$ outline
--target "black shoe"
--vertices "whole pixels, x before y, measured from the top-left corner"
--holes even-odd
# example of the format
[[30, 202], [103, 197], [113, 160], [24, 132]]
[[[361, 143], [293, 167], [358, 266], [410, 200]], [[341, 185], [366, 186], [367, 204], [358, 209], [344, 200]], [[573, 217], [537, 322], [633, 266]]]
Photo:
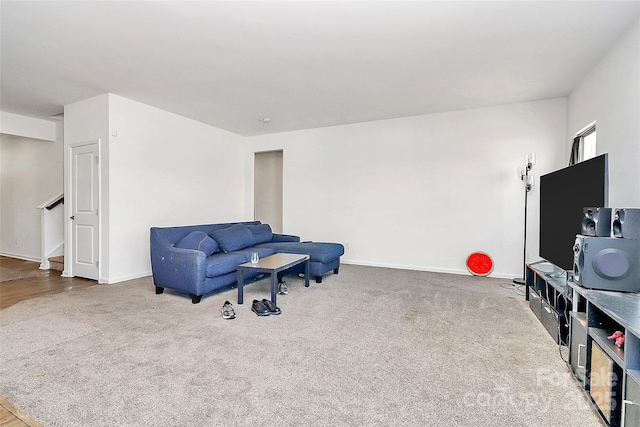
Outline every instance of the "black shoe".
[[281, 309], [279, 308], [269, 300], [265, 299], [261, 301], [264, 306], [269, 310], [270, 314], [277, 315], [281, 314]]
[[272, 313], [271, 312], [265, 305], [262, 301], [257, 300], [253, 300], [252, 306], [251, 310], [259, 316], [268, 316]]

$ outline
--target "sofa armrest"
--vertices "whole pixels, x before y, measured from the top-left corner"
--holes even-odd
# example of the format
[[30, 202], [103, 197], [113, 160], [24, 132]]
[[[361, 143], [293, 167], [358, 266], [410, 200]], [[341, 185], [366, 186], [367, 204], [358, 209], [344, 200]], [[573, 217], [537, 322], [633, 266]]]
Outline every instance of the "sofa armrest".
[[274, 233], [273, 232], [272, 242], [300, 242], [300, 238], [299, 236]]
[[172, 246], [152, 229], [150, 239], [151, 262], [153, 278], [155, 286], [166, 287], [188, 293], [194, 295], [201, 295], [204, 288], [206, 276], [206, 253], [196, 250], [177, 248]]

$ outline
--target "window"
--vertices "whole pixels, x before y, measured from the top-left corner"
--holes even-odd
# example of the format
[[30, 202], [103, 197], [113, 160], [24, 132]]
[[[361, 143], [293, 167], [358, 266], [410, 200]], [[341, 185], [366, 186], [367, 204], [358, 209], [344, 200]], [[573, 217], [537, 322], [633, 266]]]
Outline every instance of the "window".
[[596, 156], [596, 130], [595, 125], [588, 131], [590, 132], [582, 135], [582, 142], [581, 146], [582, 150], [580, 161], [588, 160]]
[[596, 124], [594, 122], [577, 133], [574, 138], [570, 156], [569, 165], [572, 165], [582, 161], [590, 159], [596, 156]]

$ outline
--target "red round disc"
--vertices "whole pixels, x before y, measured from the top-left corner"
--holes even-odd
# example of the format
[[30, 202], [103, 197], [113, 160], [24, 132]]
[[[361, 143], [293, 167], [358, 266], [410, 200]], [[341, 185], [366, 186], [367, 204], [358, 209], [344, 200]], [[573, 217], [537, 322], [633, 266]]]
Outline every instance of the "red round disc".
[[474, 252], [468, 256], [466, 263], [467, 268], [472, 274], [480, 276], [485, 276], [491, 273], [493, 269], [493, 261], [490, 256], [485, 253], [481, 252]]

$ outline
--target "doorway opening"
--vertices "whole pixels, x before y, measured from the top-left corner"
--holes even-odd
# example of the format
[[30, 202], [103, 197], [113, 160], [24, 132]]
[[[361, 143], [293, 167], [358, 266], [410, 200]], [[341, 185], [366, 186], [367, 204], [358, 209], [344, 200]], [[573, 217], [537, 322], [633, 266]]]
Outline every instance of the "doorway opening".
[[274, 233], [283, 233], [283, 150], [265, 152], [255, 153], [254, 162], [254, 219], [270, 225]]

